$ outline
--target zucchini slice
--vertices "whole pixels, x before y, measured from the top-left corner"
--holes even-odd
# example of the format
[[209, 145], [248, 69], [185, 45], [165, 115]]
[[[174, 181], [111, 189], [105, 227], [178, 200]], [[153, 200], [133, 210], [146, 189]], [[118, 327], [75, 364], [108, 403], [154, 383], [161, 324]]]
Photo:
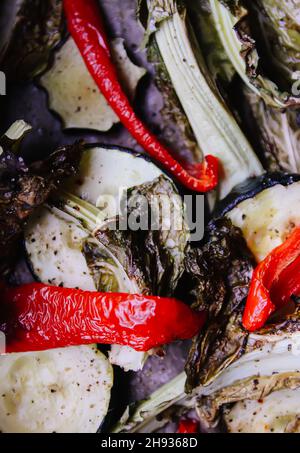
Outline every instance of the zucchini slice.
[[19, 354], [13, 354], [0, 357], [0, 431], [6, 433], [95, 433], [101, 424], [108, 410], [113, 379], [113, 370], [106, 357], [94, 346], [80, 346], [35, 353]]
[[42, 282], [56, 286], [63, 286], [71, 288], [78, 287], [88, 291], [95, 291], [96, 289], [92, 274], [82, 253], [82, 249], [84, 242], [89, 238], [89, 234], [69, 216], [63, 212], [55, 208], [43, 207], [30, 219], [26, 232], [26, 240], [25, 244], [30, 266], [35, 277]]
[[145, 156], [140, 155], [124, 148], [116, 147], [108, 147], [101, 145], [96, 145], [88, 148], [83, 155], [78, 173], [70, 182], [66, 187], [66, 192], [70, 193], [80, 198], [105, 211], [104, 218], [110, 218], [115, 216], [118, 212], [115, 206], [110, 202], [106, 208], [108, 198], [113, 197], [117, 204], [126, 189], [144, 184], [152, 181], [164, 174], [161, 170]]
[[[69, 38], [66, 42], [56, 53], [54, 63], [51, 69], [42, 76], [40, 82], [43, 87], [47, 90], [49, 97], [49, 107], [60, 115], [63, 121], [65, 128], [80, 128], [96, 130], [106, 132], [115, 124], [120, 121], [100, 92], [92, 77], [88, 71], [77, 47], [72, 38]], [[112, 51], [118, 72], [125, 88], [130, 97], [134, 97], [139, 80], [145, 75], [146, 71], [132, 63], [127, 55], [122, 38], [118, 38], [112, 41]]]
[[243, 184], [236, 187], [233, 192], [229, 195], [219, 207], [216, 216], [221, 216], [225, 215], [230, 218], [234, 225], [241, 229], [249, 247], [258, 262], [262, 260], [276, 247], [283, 243], [286, 238], [295, 227], [300, 225], [300, 175], [290, 175], [278, 173], [250, 179]]

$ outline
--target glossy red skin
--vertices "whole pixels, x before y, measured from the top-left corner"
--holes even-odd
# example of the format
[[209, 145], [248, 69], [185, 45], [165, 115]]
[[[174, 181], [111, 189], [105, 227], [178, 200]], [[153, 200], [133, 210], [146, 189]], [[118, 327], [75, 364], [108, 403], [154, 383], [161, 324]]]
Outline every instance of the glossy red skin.
[[276, 309], [284, 306], [289, 300], [292, 295], [298, 295], [300, 290], [300, 275], [298, 271], [300, 270], [300, 228], [296, 228], [285, 242], [274, 250], [258, 265], [253, 274], [243, 318], [243, 326], [250, 331], [255, 331], [264, 326], [270, 316]]
[[190, 419], [182, 419], [179, 423], [177, 433], [187, 434], [188, 433], [198, 433], [199, 431], [199, 424], [196, 420]]
[[283, 307], [290, 300], [292, 296], [300, 296], [300, 257], [299, 257], [291, 264], [281, 273], [280, 277], [277, 282], [272, 285], [271, 294], [272, 300], [276, 300], [276, 307]]
[[107, 344], [117, 344], [129, 346], [138, 351], [145, 351], [179, 339], [189, 339], [199, 332], [205, 320], [204, 314], [194, 312], [186, 305], [176, 299], [114, 293], [101, 293], [54, 287], [41, 284], [31, 284], [20, 287], [6, 289], [2, 292], [1, 319], [2, 330], [7, 334], [7, 352], [23, 352], [52, 349], [62, 347], [96, 343]]
[[204, 193], [212, 190], [218, 185], [218, 177], [219, 163], [217, 158], [213, 156], [207, 156], [204, 163], [195, 165], [193, 171], [189, 172], [171, 156], [169, 152], [156, 138], [136, 115], [129, 101], [120, 84], [112, 61], [104, 27], [97, 4], [95, 0], [64, 0], [64, 7], [69, 30], [81, 54], [90, 73], [109, 104], [127, 129], [148, 154], [161, 164], [182, 184], [189, 189]]

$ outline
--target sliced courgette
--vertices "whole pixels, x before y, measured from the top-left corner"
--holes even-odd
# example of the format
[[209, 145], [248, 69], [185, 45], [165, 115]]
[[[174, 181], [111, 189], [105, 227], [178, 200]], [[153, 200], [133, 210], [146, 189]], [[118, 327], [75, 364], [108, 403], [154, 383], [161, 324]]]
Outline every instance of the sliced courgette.
[[215, 216], [226, 216], [232, 220], [233, 224], [241, 229], [249, 247], [258, 261], [263, 259], [277, 246], [281, 244], [295, 227], [300, 225], [300, 175], [292, 175], [278, 173], [250, 179], [241, 185], [237, 186], [234, 190], [220, 205]]
[[65, 191], [74, 195], [92, 204], [103, 212], [103, 218], [107, 219], [115, 216], [119, 212], [114, 205], [110, 202], [111, 197], [115, 200], [117, 205], [125, 190], [152, 181], [162, 175], [163, 173], [156, 165], [144, 156], [135, 153], [128, 149], [117, 147], [109, 147], [101, 145], [95, 145], [88, 148], [83, 155], [78, 173], [65, 187]]
[[108, 410], [113, 379], [113, 372], [108, 360], [95, 346], [80, 346], [34, 353], [18, 354], [11, 354], [0, 357], [0, 431], [6, 433], [95, 433], [101, 424]]
[[[42, 76], [41, 81], [41, 85], [47, 90], [49, 97], [49, 107], [60, 115], [64, 123], [65, 128], [81, 128], [97, 130], [104, 132], [108, 130], [115, 124], [120, 121], [106, 101], [104, 97], [99, 90], [88, 70], [73, 39], [69, 38], [63, 46], [56, 52], [54, 64], [51, 69]], [[145, 75], [145, 70], [133, 64], [130, 60], [124, 47], [124, 41], [119, 38], [112, 41], [112, 50], [120, 78], [123, 82], [125, 88], [130, 96], [134, 97], [139, 80]]]
[[85, 290], [92, 291], [96, 290], [92, 274], [82, 253], [83, 244], [89, 238], [89, 234], [69, 216], [56, 208], [43, 207], [31, 218], [26, 231], [26, 239], [25, 243], [30, 265], [34, 275], [42, 282], [56, 286], [63, 286], [71, 288], [79, 287]]

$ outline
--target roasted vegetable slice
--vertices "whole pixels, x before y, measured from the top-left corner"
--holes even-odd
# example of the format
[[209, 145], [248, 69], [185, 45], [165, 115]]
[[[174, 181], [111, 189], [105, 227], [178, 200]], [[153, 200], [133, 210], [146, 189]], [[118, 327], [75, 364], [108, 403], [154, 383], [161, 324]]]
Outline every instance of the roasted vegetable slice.
[[235, 188], [231, 195], [222, 203], [218, 211], [217, 215], [226, 215], [233, 223], [233, 224], [241, 229], [250, 249], [258, 261], [264, 259], [273, 249], [284, 241], [295, 226], [299, 226], [300, 222], [300, 197], [299, 193], [300, 181], [299, 175], [293, 175], [278, 173], [276, 174], [266, 175], [259, 178], [250, 179], [243, 184]]
[[[65, 128], [79, 128], [92, 129], [102, 131], [107, 131], [115, 124], [120, 121], [109, 105], [99, 90], [88, 70], [73, 39], [69, 38], [65, 44], [56, 52], [53, 66], [41, 77], [41, 84], [47, 91], [49, 95], [49, 106], [60, 115], [64, 123]], [[117, 38], [111, 42], [111, 48], [113, 56], [120, 78], [123, 82], [125, 88], [131, 98], [134, 98], [135, 92], [139, 81], [145, 74], [145, 70], [133, 64], [127, 55], [122, 38]]]
[[1, 389], [0, 412], [0, 430], [4, 433], [95, 433], [99, 428], [108, 410], [111, 389], [113, 382], [113, 370], [106, 357], [94, 346], [81, 346], [35, 353], [13, 354], [0, 357], [0, 385]]
[[34, 214], [30, 220], [26, 229], [26, 249], [33, 274], [41, 281], [56, 286], [64, 286], [70, 288], [74, 288], [78, 287], [87, 290], [96, 290], [95, 284], [91, 270], [89, 270], [83, 251], [85, 243], [89, 240], [89, 233], [76, 223], [73, 218], [55, 208], [43, 207]]

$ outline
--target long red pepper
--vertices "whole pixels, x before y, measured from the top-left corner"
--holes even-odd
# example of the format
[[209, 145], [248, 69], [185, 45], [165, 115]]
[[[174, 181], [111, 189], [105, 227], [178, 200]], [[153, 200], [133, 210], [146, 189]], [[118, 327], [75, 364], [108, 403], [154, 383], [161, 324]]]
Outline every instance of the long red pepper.
[[64, 0], [64, 7], [69, 30], [81, 53], [87, 67], [102, 93], [123, 124], [147, 153], [160, 163], [181, 183], [188, 188], [200, 192], [207, 192], [212, 190], [218, 185], [218, 159], [213, 156], [206, 156], [204, 163], [196, 165], [193, 173], [197, 171], [197, 176], [193, 175], [185, 169], [171, 156], [167, 150], [148, 129], [136, 115], [118, 80], [116, 71], [112, 61], [109, 47], [99, 9], [95, 0]]
[[60, 288], [39, 284], [32, 284], [14, 288], [6, 288], [1, 291], [0, 318], [0, 330], [6, 334], [6, 352], [23, 352], [43, 350], [69, 346], [97, 343], [108, 344], [117, 344], [129, 346], [138, 351], [147, 351], [152, 348], [166, 344], [178, 339], [187, 339], [193, 337], [201, 328], [205, 319], [203, 314], [195, 312], [183, 303], [176, 299], [124, 294], [86, 292], [79, 290]]
[[289, 237], [283, 244], [276, 248], [258, 265], [253, 274], [243, 318], [243, 324], [246, 329], [250, 331], [254, 331], [259, 329], [265, 324], [269, 317], [277, 308], [281, 308], [288, 302], [292, 295], [300, 295], [300, 228], [296, 228]]

